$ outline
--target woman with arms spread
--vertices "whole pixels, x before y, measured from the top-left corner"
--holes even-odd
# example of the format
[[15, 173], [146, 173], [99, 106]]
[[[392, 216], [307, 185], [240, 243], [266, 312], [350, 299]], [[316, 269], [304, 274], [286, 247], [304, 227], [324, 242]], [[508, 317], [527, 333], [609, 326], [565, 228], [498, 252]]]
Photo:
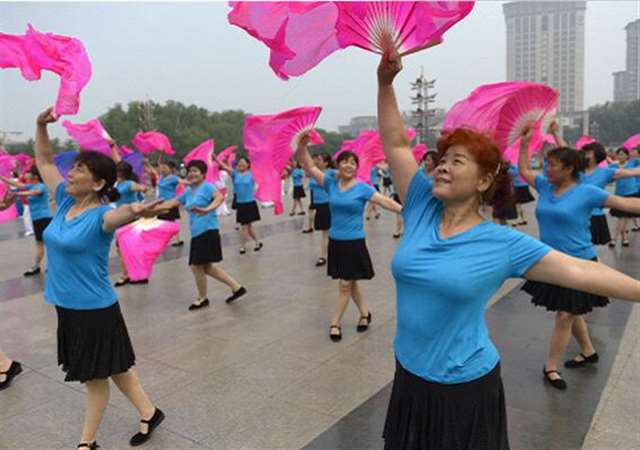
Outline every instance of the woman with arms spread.
[[419, 168], [411, 152], [392, 84], [403, 65], [397, 53], [383, 56], [378, 71], [378, 117], [386, 158], [403, 204], [404, 236], [392, 261], [392, 271], [396, 281], [397, 305], [397, 329], [394, 344], [397, 366], [384, 432], [386, 449], [508, 449], [505, 399], [500, 374], [500, 356], [489, 336], [484, 314], [487, 303], [507, 278], [519, 277], [636, 301], [640, 300], [640, 283], [601, 264], [568, 256], [520, 232], [487, 221], [479, 213], [481, 203], [497, 204], [511, 190], [508, 163], [491, 139], [470, 130], [459, 129], [447, 134], [438, 144], [438, 165], [432, 182]]

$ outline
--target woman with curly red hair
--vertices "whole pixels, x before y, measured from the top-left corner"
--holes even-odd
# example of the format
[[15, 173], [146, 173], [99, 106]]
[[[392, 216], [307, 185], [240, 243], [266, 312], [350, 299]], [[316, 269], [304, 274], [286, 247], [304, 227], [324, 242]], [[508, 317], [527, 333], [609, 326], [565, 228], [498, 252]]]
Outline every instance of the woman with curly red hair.
[[392, 270], [396, 284], [397, 308], [397, 328], [394, 344], [396, 372], [384, 430], [385, 449], [480, 449], [503, 450], [509, 448], [505, 399], [500, 373], [500, 356], [489, 335], [484, 314], [488, 302], [507, 278], [520, 277], [640, 302], [640, 283], [604, 265], [568, 256], [521, 232], [489, 222], [480, 213], [481, 204], [499, 206], [510, 199], [512, 192], [509, 165], [491, 139], [471, 130], [452, 130], [438, 143], [438, 165], [431, 181], [418, 166], [411, 152], [392, 84], [402, 67], [400, 57], [395, 53], [384, 55], [378, 69], [378, 117], [386, 158], [403, 206], [405, 226], [404, 236], [392, 261]]

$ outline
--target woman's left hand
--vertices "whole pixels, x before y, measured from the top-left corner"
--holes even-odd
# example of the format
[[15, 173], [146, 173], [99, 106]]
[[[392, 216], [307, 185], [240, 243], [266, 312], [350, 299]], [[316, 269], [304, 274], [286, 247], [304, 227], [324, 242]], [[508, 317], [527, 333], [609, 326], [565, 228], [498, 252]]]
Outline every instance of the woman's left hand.
[[190, 211], [199, 216], [203, 216], [211, 212], [208, 208], [201, 207], [195, 206], [190, 208]]
[[159, 199], [148, 203], [139, 203], [137, 202], [130, 205], [132, 211], [136, 217], [146, 217], [144, 218], [154, 217], [160, 214], [168, 212], [167, 208], [159, 208], [158, 206], [164, 202], [164, 200]]

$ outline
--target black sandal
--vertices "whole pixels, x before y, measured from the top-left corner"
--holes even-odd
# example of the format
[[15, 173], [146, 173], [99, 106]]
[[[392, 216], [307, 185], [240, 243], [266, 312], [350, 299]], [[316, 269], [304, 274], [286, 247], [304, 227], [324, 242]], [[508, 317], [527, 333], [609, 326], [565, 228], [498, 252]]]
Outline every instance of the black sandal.
[[8, 370], [4, 372], [0, 372], [0, 375], [5, 375], [5, 380], [0, 383], [0, 391], [5, 389], [9, 387], [13, 378], [22, 372], [22, 367], [20, 363], [13, 360]]
[[302, 230], [303, 235], [304, 234], [308, 234], [313, 232], [315, 230], [312, 228], [308, 228], [310, 229], [306, 229]]
[[247, 293], [247, 291], [245, 287], [241, 286], [239, 289], [234, 292], [232, 292], [232, 295], [225, 300], [228, 304], [233, 302], [234, 301]]
[[367, 330], [371, 322], [372, 316], [371, 312], [369, 312], [367, 316], [361, 316], [359, 320], [359, 322], [361, 322], [365, 319], [367, 323], [363, 325], [359, 323], [357, 326], [357, 332], [363, 332]]
[[35, 266], [30, 269], [24, 272], [23, 275], [23, 276], [27, 277], [36, 275], [41, 273], [41, 271], [40, 267], [36, 266]]
[[[342, 336], [341, 327], [337, 325], [331, 325], [330, 328], [330, 339], [334, 342], [339, 342], [342, 338]], [[337, 329], [339, 332], [339, 334], [332, 334], [331, 331], [333, 329]]]
[[164, 413], [158, 408], [156, 408], [154, 414], [151, 419], [147, 420], [141, 420], [140, 423], [148, 424], [148, 428], [147, 433], [143, 433], [139, 432], [132, 437], [130, 441], [130, 446], [138, 446], [144, 443], [150, 439], [152, 435], [154, 430], [161, 424], [165, 417]]
[[94, 442], [90, 444], [88, 443], [82, 443], [78, 444], [77, 449], [83, 448], [87, 448], [91, 450], [96, 450], [100, 447], [97, 443], [97, 441], [94, 441]]
[[565, 381], [561, 378], [557, 379], [554, 380], [549, 377], [550, 374], [555, 373], [561, 376], [560, 372], [556, 370], [546, 370], [546, 367], [543, 367], [543, 373], [545, 377], [545, 380], [549, 383], [555, 388], [559, 390], [565, 390], [567, 389], [567, 385]]
[[239, 250], [239, 254], [241, 254], [241, 255], [246, 253], [246, 249], [244, 248], [240, 248]]
[[324, 266], [327, 262], [326, 258], [320, 257], [316, 260], [315, 266], [318, 267]]
[[394, 233], [393, 236], [394, 239], [399, 239], [402, 235], [402, 233]]
[[622, 246], [625, 247], [629, 247], [630, 245], [630, 244], [629, 240], [626, 239], [622, 241]]
[[599, 361], [599, 357], [596, 351], [593, 354], [587, 357], [582, 352], [578, 355], [583, 358], [580, 362], [574, 359], [566, 361], [563, 365], [567, 368], [575, 368], [583, 366], [589, 364], [595, 364]]
[[198, 303], [192, 303], [188, 308], [189, 311], [200, 309], [206, 307], [210, 305], [208, 298], [205, 298], [202, 302]]
[[131, 282], [129, 278], [127, 277], [122, 277], [118, 279], [114, 284], [115, 287], [120, 287], [130, 283]]
[[184, 245], [184, 241], [180, 240], [182, 241], [175, 242], [170, 245], [173, 247], [180, 247]]
[[261, 242], [259, 242], [253, 249], [254, 252], [256, 252], [260, 251], [263, 247], [263, 243]]

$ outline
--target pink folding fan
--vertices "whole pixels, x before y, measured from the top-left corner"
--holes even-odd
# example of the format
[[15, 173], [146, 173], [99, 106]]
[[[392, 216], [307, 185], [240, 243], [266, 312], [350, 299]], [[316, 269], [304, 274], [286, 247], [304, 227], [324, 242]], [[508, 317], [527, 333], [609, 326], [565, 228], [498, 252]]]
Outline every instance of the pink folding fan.
[[62, 124], [67, 130], [70, 137], [77, 141], [82, 150], [92, 150], [103, 154], [111, 158], [112, 154], [111, 148], [109, 143], [110, 137], [99, 120], [94, 119], [82, 124], [74, 124], [67, 120], [63, 121]]
[[627, 139], [622, 145], [622, 147], [631, 150], [639, 146], [640, 146], [640, 134], [635, 134]]

